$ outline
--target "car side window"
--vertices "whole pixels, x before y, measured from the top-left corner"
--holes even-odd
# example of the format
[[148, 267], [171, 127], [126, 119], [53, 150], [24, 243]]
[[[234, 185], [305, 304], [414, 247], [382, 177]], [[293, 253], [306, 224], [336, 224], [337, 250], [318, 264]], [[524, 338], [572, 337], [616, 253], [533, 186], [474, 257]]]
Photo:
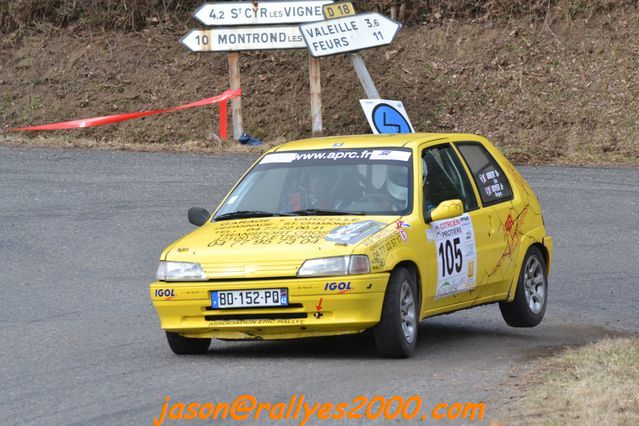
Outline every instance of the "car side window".
[[485, 147], [478, 143], [464, 142], [456, 145], [469, 168], [470, 169], [484, 205], [489, 205], [511, 200], [513, 196], [511, 187], [505, 174], [497, 162], [488, 151]]
[[453, 149], [450, 145], [442, 145], [425, 149], [422, 154], [422, 171], [424, 213], [427, 214], [442, 202], [447, 200], [458, 199], [462, 200], [466, 212], [474, 210], [478, 208], [478, 204], [472, 186], [459, 158]]

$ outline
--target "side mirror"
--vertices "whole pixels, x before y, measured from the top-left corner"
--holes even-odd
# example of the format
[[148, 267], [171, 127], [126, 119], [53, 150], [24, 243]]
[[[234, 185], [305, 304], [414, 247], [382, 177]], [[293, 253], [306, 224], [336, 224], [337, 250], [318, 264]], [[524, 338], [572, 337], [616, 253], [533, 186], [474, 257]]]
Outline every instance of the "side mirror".
[[189, 208], [188, 215], [188, 219], [190, 223], [198, 227], [202, 226], [207, 223], [211, 215], [206, 209], [197, 207]]
[[430, 213], [429, 217], [427, 217], [427, 223], [455, 217], [460, 216], [464, 213], [464, 208], [462, 200], [454, 199], [456, 200], [448, 200], [441, 203], [434, 209]]

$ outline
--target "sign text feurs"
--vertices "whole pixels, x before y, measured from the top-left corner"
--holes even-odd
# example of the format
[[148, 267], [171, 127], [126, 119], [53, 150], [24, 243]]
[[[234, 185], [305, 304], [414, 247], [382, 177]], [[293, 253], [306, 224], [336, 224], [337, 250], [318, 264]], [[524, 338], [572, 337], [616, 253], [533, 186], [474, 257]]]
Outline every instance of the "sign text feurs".
[[309, 23], [300, 25], [302, 35], [312, 56], [317, 57], [332, 55], [360, 50], [390, 44], [395, 37], [401, 26], [399, 23], [377, 13], [365, 13], [328, 20]]

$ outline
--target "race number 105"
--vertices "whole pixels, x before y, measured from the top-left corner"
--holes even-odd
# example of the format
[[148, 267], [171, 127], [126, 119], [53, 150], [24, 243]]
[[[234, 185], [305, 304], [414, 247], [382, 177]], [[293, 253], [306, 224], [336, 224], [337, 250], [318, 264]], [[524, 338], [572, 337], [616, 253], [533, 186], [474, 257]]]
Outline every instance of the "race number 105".
[[462, 251], [460, 247], [461, 241], [459, 237], [439, 242], [438, 252], [440, 265], [440, 269], [442, 274], [442, 278], [452, 275], [454, 272], [459, 273], [461, 272], [463, 264], [463, 258]]

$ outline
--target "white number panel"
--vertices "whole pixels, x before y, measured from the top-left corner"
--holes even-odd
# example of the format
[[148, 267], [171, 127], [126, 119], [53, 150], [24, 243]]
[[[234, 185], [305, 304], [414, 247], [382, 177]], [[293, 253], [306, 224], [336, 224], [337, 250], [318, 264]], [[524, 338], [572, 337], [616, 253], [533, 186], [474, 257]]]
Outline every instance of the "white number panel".
[[438, 263], [438, 274], [436, 295], [437, 299], [473, 289], [476, 285], [477, 257], [475, 238], [471, 219], [468, 213], [464, 215], [431, 223], [430, 238], [435, 240]]

